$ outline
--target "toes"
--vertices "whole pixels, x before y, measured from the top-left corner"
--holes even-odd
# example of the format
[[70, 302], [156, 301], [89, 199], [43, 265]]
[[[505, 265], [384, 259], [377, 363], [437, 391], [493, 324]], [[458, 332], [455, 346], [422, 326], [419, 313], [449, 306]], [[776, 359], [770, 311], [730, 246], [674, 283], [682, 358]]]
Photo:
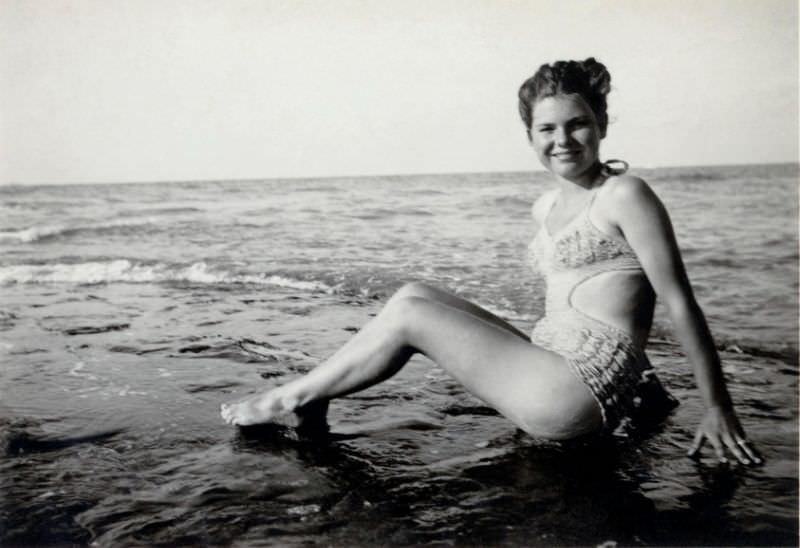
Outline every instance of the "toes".
[[222, 404], [221, 407], [220, 413], [225, 423], [232, 425], [240, 425], [241, 421], [241, 418], [236, 412], [237, 409], [235, 405], [231, 404]]
[[233, 412], [232, 406], [229, 404], [222, 404], [220, 407], [220, 414], [225, 422], [230, 424], [232, 418]]

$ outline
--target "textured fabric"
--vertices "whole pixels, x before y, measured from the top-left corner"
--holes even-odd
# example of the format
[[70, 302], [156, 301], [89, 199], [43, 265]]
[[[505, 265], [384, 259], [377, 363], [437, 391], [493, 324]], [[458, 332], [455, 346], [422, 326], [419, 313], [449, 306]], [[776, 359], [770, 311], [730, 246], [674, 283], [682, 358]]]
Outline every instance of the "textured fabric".
[[[638, 390], [646, 383], [660, 385], [642, 348], [635, 343], [631, 335], [618, 328], [586, 315], [572, 305], [572, 296], [577, 287], [591, 278], [605, 272], [630, 270], [644, 273], [637, 257], [627, 242], [604, 233], [591, 222], [589, 215], [594, 195], [586, 207], [569, 223], [551, 236], [545, 222], [528, 249], [531, 266], [545, 277], [547, 286], [545, 316], [537, 322], [531, 335], [532, 342], [563, 356], [572, 370], [592, 392], [601, 409], [606, 430], [615, 430], [626, 418], [637, 414], [641, 401]], [[664, 392], [664, 400], [675, 401]]]
[[625, 333], [613, 332], [600, 326], [589, 328], [585, 319], [576, 318], [569, 324], [553, 322], [548, 316], [538, 322], [531, 335], [532, 342], [564, 356], [571, 369], [589, 389], [600, 406], [605, 428], [613, 431], [626, 418], [637, 414], [641, 401], [637, 399], [639, 386], [648, 379], [652, 369], [643, 351], [634, 344]]

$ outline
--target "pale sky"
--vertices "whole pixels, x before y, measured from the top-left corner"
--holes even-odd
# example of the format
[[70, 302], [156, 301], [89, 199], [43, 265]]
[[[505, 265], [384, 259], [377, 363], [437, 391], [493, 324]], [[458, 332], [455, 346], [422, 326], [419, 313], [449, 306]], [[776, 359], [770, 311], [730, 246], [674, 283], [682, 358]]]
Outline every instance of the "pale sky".
[[541, 63], [595, 56], [611, 70], [613, 91], [609, 97], [611, 124], [600, 154], [643, 167], [798, 161], [798, 6], [796, 0], [383, 0], [370, 1], [221, 0], [0, 0], [0, 183], [107, 182], [302, 177], [379, 174], [540, 170], [517, 113], [516, 91]]

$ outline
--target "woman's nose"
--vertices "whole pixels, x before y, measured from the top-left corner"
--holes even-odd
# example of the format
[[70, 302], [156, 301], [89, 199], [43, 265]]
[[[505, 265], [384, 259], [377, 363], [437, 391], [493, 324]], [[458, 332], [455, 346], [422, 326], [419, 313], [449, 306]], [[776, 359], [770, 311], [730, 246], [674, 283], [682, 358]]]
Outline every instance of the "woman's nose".
[[565, 128], [556, 128], [554, 137], [556, 144], [561, 145], [566, 145], [569, 141], [569, 135]]

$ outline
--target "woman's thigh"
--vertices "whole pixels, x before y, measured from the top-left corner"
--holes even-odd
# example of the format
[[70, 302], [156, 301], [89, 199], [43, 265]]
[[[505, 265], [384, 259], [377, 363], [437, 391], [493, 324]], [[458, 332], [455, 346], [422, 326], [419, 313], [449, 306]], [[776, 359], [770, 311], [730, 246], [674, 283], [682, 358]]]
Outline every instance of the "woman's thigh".
[[510, 323], [482, 307], [472, 302], [457, 296], [451, 293], [427, 284], [420, 282], [412, 282], [402, 286], [392, 298], [397, 299], [408, 297], [418, 297], [438, 302], [466, 312], [513, 333], [524, 340], [529, 340], [528, 336]]
[[600, 409], [589, 390], [570, 369], [564, 358], [525, 340], [510, 331], [462, 310], [437, 301], [418, 297], [405, 297], [395, 302], [403, 320], [404, 339], [416, 350], [427, 356], [460, 381], [468, 391], [499, 411], [528, 433], [551, 438], [570, 438], [599, 429], [602, 423]]

